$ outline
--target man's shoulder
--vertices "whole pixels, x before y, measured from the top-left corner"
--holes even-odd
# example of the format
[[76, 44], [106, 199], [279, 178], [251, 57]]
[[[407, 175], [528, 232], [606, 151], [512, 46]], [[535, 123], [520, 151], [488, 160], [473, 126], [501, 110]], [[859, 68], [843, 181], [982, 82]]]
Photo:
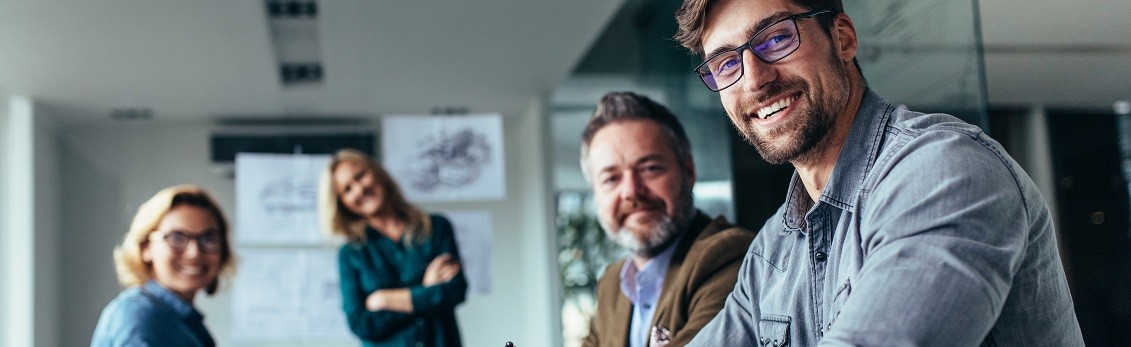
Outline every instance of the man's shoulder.
[[745, 248], [754, 238], [756, 233], [748, 229], [730, 224], [725, 218], [720, 216], [713, 220], [698, 236], [694, 241], [691, 247], [692, 251], [709, 251], [724, 248], [732, 248], [739, 245]]
[[603, 273], [598, 280], [596, 290], [597, 295], [599, 300], [609, 300], [620, 292], [620, 274], [624, 265], [626, 260], [622, 258], [623, 259], [615, 260], [606, 266]]
[[703, 265], [708, 264], [727, 264], [733, 262], [740, 262], [755, 237], [756, 233], [751, 230], [729, 224], [720, 217], [704, 230], [694, 241], [687, 253], [687, 260]]
[[922, 182], [923, 172], [932, 172], [951, 177], [977, 176], [983, 178], [1007, 179], [1016, 177], [1019, 169], [1001, 145], [991, 138], [980, 128], [947, 114], [928, 114], [910, 111], [901, 105], [893, 114], [893, 119], [889, 124], [889, 136], [895, 137], [886, 140], [876, 163], [870, 182], [879, 183], [878, 178], [896, 179], [903, 178]]
[[606, 266], [602, 275], [599, 281], [600, 284], [603, 284], [609, 281], [619, 284], [620, 279], [619, 275], [625, 263], [626, 259], [624, 258], [613, 261]]
[[959, 118], [949, 114], [941, 113], [925, 113], [910, 110], [901, 105], [892, 111], [891, 120], [888, 125], [890, 131], [903, 136], [917, 137], [926, 134], [932, 134], [958, 136], [970, 139], [976, 139], [985, 132], [978, 126], [966, 122]]

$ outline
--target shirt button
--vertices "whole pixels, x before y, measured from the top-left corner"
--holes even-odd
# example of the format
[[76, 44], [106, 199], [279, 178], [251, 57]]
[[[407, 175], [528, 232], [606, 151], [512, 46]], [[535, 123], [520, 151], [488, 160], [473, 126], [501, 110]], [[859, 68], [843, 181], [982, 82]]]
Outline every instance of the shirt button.
[[827, 257], [826, 253], [819, 251], [815, 253], [814, 257], [817, 262], [824, 262], [827, 258]]

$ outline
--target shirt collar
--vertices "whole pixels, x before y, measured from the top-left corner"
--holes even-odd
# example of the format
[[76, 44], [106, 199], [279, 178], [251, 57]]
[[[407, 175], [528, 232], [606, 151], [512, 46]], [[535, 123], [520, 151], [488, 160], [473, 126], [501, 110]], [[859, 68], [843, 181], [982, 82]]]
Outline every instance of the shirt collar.
[[641, 274], [656, 277], [655, 286], [662, 287], [664, 279], [676, 248], [685, 233], [681, 233], [665, 250], [648, 260], [643, 266], [643, 268], [638, 268], [630, 255], [626, 257], [624, 265], [621, 270], [620, 279], [622, 293], [628, 297], [631, 302], [636, 303], [636, 278]]
[[172, 291], [162, 286], [153, 280], [148, 280], [141, 289], [150, 296], [162, 304], [170, 308], [176, 315], [185, 320], [203, 320], [203, 316], [198, 311]]
[[[848, 136], [838, 158], [828, 182], [819, 199], [821, 202], [843, 209], [852, 208], [856, 197], [868, 171], [874, 163], [879, 152], [885, 129], [893, 109], [892, 105], [869, 88], [866, 88]], [[802, 182], [795, 171], [788, 189], [784, 222], [787, 229], [805, 230], [805, 215], [812, 206]]]

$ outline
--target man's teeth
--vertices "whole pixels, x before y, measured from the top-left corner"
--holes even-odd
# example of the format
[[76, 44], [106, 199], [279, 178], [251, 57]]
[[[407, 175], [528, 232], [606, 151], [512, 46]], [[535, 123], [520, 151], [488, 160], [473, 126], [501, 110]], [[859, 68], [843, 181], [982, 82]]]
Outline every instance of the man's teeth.
[[774, 114], [789, 106], [793, 102], [793, 98], [790, 97], [779, 100], [771, 105], [762, 108], [757, 111], [757, 116], [762, 119], [767, 119]]

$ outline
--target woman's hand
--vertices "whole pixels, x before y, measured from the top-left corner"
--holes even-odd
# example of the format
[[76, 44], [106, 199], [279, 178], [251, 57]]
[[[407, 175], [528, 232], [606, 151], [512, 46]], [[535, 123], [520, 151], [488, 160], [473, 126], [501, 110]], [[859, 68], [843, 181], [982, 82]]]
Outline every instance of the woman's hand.
[[405, 313], [413, 313], [413, 307], [411, 294], [408, 288], [396, 288], [394, 289], [383, 289], [375, 291], [366, 297], [365, 303], [366, 307], [369, 311], [378, 311], [383, 310], [400, 312]]
[[435, 258], [427, 267], [422, 282], [423, 286], [430, 286], [446, 282], [450, 280], [461, 271], [460, 263], [449, 254], [445, 253]]

